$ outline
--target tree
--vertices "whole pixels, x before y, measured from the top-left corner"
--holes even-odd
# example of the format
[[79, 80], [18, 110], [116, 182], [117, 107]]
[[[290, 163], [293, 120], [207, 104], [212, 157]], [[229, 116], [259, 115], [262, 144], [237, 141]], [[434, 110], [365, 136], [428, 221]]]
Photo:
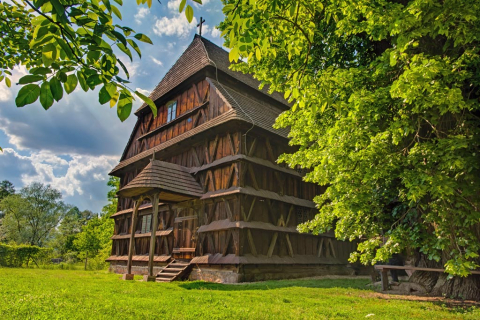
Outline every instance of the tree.
[[26, 222], [24, 218], [29, 207], [20, 194], [14, 194], [6, 197], [0, 202], [0, 211], [2, 211], [3, 217], [1, 220], [0, 231], [0, 240], [5, 241], [14, 242], [18, 244], [25, 243], [29, 243], [30, 235], [29, 231], [24, 226]]
[[94, 257], [102, 247], [99, 235], [97, 229], [101, 224], [101, 220], [97, 217], [93, 218], [82, 228], [82, 232], [78, 234], [74, 242], [75, 247], [79, 250], [79, 256], [85, 260], [85, 271], [87, 268], [87, 264], [88, 258]]
[[82, 227], [87, 224], [90, 219], [91, 219], [97, 216], [89, 210], [80, 211], [77, 207], [72, 207], [65, 215], [61, 221], [58, 227], [55, 231], [52, 241], [49, 245], [56, 250], [59, 254], [63, 256], [71, 252], [75, 253], [78, 251], [74, 244], [74, 241], [78, 233], [82, 232]]
[[[337, 239], [360, 241], [350, 260], [371, 263], [387, 260], [391, 255], [408, 249], [418, 252], [422, 264], [444, 266], [450, 275], [464, 277], [479, 266], [480, 234], [480, 102], [480, 58], [479, 54], [480, 2], [471, 0], [426, 1], [390, 0], [352, 1], [326, 0], [306, 1], [225, 0], [224, 5], [225, 20], [220, 26], [230, 51], [230, 60], [246, 59], [247, 63], [238, 63], [235, 69], [253, 73], [273, 90], [285, 92], [285, 97], [293, 103], [291, 110], [284, 112], [277, 121], [276, 127], [290, 127], [291, 144], [298, 146], [298, 152], [282, 155], [279, 160], [291, 165], [311, 169], [304, 180], [327, 186], [325, 193], [314, 198], [320, 210], [313, 220], [298, 227], [300, 231], [318, 233], [334, 228]], [[454, 278], [447, 282], [436, 274], [429, 273], [427, 287], [437, 293], [480, 299], [478, 277]]]
[[119, 189], [120, 179], [117, 177], [111, 176], [108, 181], [107, 185], [112, 188], [108, 191], [107, 196], [107, 200], [110, 202], [102, 208], [102, 214], [103, 216], [107, 216], [108, 218], [113, 214], [117, 212], [117, 209], [118, 199], [116, 196], [116, 194]]
[[14, 185], [9, 181], [7, 180], [2, 180], [4, 181], [0, 182], [0, 201], [4, 198], [10, 195], [15, 193]]
[[[24, 65], [30, 73], [20, 79], [18, 84], [23, 85], [14, 101], [19, 108], [39, 100], [44, 109], [49, 109], [55, 101], [62, 99], [64, 92], [70, 94], [79, 85], [85, 92], [101, 86], [99, 93], [99, 104], [109, 103], [111, 107], [117, 105], [117, 114], [122, 122], [130, 115], [134, 98], [132, 92], [149, 105], [155, 115], [157, 111], [154, 103], [146, 96], [128, 87], [129, 72], [115, 52], [122, 51], [133, 61], [132, 49], [141, 57], [141, 50], [135, 40], [152, 44], [151, 40], [144, 34], [136, 32], [129, 27], [114, 24], [114, 19], [123, 19], [118, 6], [122, 6], [123, 0], [115, 0], [116, 6], [108, 0], [41, 0], [27, 1], [0, 2], [0, 47], [2, 54], [0, 58], [0, 81], [4, 80], [7, 86], [11, 86], [10, 73], [16, 65]], [[152, 0], [138, 0], [137, 4], [147, 3], [151, 6]], [[128, 79], [118, 76], [121, 68]]]
[[2, 220], [2, 232], [7, 240], [15, 241], [17, 243], [23, 243], [42, 247], [51, 237], [53, 232], [70, 208], [61, 201], [62, 196], [60, 192], [49, 185], [44, 185], [40, 183], [34, 183], [23, 188], [19, 194], [11, 195], [3, 199], [0, 203], [0, 210], [4, 212], [5, 216]]
[[107, 185], [112, 188], [108, 191], [107, 196], [109, 203], [103, 207], [101, 215], [88, 220], [87, 224], [83, 226], [81, 233], [77, 234], [73, 244], [79, 252], [79, 257], [85, 260], [85, 269], [87, 269], [87, 264], [88, 258], [95, 258], [103, 263], [110, 254], [112, 243], [110, 238], [113, 233], [114, 225], [114, 221], [110, 217], [113, 213], [117, 212], [117, 202], [116, 193], [119, 189], [119, 178], [115, 177], [111, 177], [107, 183]]

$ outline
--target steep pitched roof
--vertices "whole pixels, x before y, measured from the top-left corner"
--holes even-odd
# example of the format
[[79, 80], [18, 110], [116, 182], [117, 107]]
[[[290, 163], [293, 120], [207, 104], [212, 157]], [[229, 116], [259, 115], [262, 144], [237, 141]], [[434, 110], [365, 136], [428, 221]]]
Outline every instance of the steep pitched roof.
[[208, 79], [227, 101], [231, 107], [235, 110], [237, 118], [250, 123], [254, 126], [256, 126], [271, 132], [282, 137], [286, 138], [288, 137], [289, 129], [284, 128], [280, 129], [274, 129], [273, 125], [276, 119], [280, 114], [281, 110], [247, 96], [226, 85], [221, 84], [214, 80]]
[[[188, 78], [204, 68], [208, 66], [212, 66], [247, 85], [252, 88], [259, 91], [285, 105], [288, 106], [288, 104], [280, 93], [276, 92], [269, 94], [266, 86], [261, 90], [258, 88], [260, 84], [259, 80], [254, 79], [252, 75], [233, 71], [229, 69], [230, 64], [228, 54], [228, 52], [211, 42], [201, 36], [195, 35], [194, 39], [189, 46], [175, 63], [156, 87], [151, 93], [149, 98], [155, 101], [179, 85]], [[135, 112], [137, 113], [148, 106], [145, 103]]]
[[203, 193], [203, 189], [187, 169], [179, 165], [174, 164], [157, 160], [152, 160], [136, 177], [125, 186], [118, 191], [118, 194], [123, 196], [136, 196], [154, 189], [168, 193], [173, 193], [191, 197], [200, 197]]

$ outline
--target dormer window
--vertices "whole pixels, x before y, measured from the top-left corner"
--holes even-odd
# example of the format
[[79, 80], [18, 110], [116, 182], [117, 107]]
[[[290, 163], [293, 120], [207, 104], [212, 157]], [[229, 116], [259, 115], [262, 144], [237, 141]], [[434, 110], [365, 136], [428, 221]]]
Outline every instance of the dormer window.
[[169, 104], [167, 108], [167, 123], [175, 119], [176, 118], [177, 102], [175, 101]]

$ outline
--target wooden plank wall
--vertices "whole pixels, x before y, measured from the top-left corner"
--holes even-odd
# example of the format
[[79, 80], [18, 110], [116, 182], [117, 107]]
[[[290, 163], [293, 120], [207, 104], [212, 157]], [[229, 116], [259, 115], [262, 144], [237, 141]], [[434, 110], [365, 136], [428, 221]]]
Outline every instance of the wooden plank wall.
[[[241, 132], [227, 132], [207, 139], [202, 142], [192, 146], [188, 149], [175, 155], [162, 160], [168, 162], [173, 163], [187, 167], [199, 167], [220, 159], [224, 157], [240, 153], [241, 136]], [[237, 174], [232, 177], [233, 181], [227, 181], [233, 170], [239, 170], [238, 166], [232, 168], [230, 164], [229, 167], [212, 168], [211, 170], [199, 173], [197, 180], [203, 185], [205, 184], [209, 186], [209, 191], [216, 190], [220, 188], [226, 188], [227, 184], [238, 186]], [[142, 170], [136, 169], [125, 174], [120, 180], [120, 188], [129, 183]], [[119, 198], [118, 211], [133, 208], [133, 200], [126, 198]], [[208, 175], [209, 179], [206, 178]]]
[[[216, 90], [210, 90], [209, 84], [205, 79], [195, 84], [189, 89], [174, 97], [168, 103], [163, 105], [158, 108], [158, 116], [154, 118], [152, 112], [139, 117], [136, 131], [133, 140], [129, 146], [125, 156], [122, 160], [127, 159], [156, 146], [172, 138], [182, 134], [226, 112], [229, 108], [227, 104], [221, 98]], [[172, 101], [177, 101], [177, 109], [176, 118], [167, 125], [167, 105]], [[155, 132], [145, 137], [140, 138], [149, 132]]]

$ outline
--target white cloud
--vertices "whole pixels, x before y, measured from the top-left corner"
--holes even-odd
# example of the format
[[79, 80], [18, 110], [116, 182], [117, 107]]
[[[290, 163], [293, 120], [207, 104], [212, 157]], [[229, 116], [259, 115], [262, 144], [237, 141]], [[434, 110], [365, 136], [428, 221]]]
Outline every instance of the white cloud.
[[163, 65], [162, 61], [159, 60], [153, 57], [151, 57], [152, 61], [156, 64], [160, 66], [164, 66]]
[[0, 85], [0, 101], [8, 101], [11, 99], [12, 95], [10, 90], [11, 89], [7, 87], [4, 82], [1, 82]]
[[202, 34], [205, 35], [209, 33], [210, 32], [210, 28], [207, 24], [203, 24], [202, 27]]
[[16, 91], [15, 88], [16, 88], [15, 83], [17, 83], [19, 79], [28, 73], [25, 67], [25, 66], [20, 65], [22, 66], [16, 66], [12, 71], [12, 76], [8, 76], [11, 81], [13, 87], [9, 88], [8, 88], [5, 83], [5, 78], [0, 84], [0, 102], [4, 102], [9, 101], [12, 99], [12, 91]]
[[221, 31], [215, 27], [214, 27], [211, 32], [212, 37], [217, 38], [221, 36]]
[[178, 12], [179, 7], [182, 0], [169, 0], [167, 4], [168, 9], [173, 12], [177, 11]]
[[138, 24], [142, 24], [143, 19], [148, 15], [150, 9], [143, 7], [137, 9], [137, 13], [134, 16], [135, 22]]
[[148, 90], [147, 90], [140, 88], [136, 88], [136, 92], [137, 91], [143, 94], [143, 95], [148, 96], [150, 95], [150, 91]]
[[[122, 61], [129, 73], [130, 79], [136, 75], [139, 67], [141, 67], [140, 66], [139, 62], [132, 62], [128, 59], [122, 59]], [[121, 67], [120, 70], [124, 73], [123, 69]]]
[[189, 34], [191, 30], [195, 29], [197, 24], [197, 20], [195, 16], [190, 24], [186, 18], [185, 12], [179, 13], [178, 9], [182, 0], [171, 0], [167, 2], [167, 6], [172, 16], [168, 17], [156, 18], [153, 30], [156, 35], [160, 36], [164, 35], [169, 36], [177, 36], [181, 38], [185, 37]]
[[174, 16], [170, 18], [164, 17], [157, 19], [154, 25], [153, 29], [154, 33], [160, 36], [166, 35], [167, 36], [176, 36], [182, 38], [186, 37], [190, 32], [196, 28], [197, 22], [195, 16], [190, 24], [183, 13], [180, 14], [174, 14]]
[[[92, 180], [104, 181], [108, 178], [107, 174], [118, 161], [118, 156], [103, 156], [67, 155], [71, 160], [68, 161], [53, 153], [40, 151], [30, 153], [30, 156], [24, 156], [18, 153], [13, 148], [5, 148], [3, 153], [0, 157], [5, 156], [14, 157], [14, 161], [29, 163], [33, 166], [35, 172], [21, 173], [20, 177], [23, 184], [27, 185], [37, 181], [45, 184], [49, 184], [54, 188], [58, 190], [65, 196], [84, 195], [90, 191], [84, 188], [84, 184]], [[61, 173], [56, 172], [57, 170]]]

